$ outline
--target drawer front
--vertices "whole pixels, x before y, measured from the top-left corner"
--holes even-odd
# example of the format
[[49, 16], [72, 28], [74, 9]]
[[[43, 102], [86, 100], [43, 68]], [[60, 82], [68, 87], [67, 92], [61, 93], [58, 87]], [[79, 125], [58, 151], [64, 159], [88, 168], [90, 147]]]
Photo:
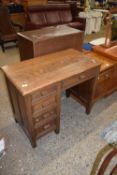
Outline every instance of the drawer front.
[[114, 70], [115, 72], [114, 68], [110, 68], [112, 69], [109, 69], [101, 73], [100, 74], [98, 78], [98, 80], [99, 82], [107, 80], [112, 79], [114, 75]]
[[56, 128], [56, 120], [53, 120], [49, 122], [38, 128], [36, 128], [35, 132], [36, 130], [36, 136], [39, 137], [40, 137], [51, 131], [55, 130]]
[[57, 95], [53, 94], [52, 94], [46, 98], [36, 101], [36, 103], [33, 103], [32, 106], [32, 114], [35, 115], [37, 114], [35, 113], [40, 113], [42, 111], [46, 111], [44, 110], [51, 108], [49, 107], [53, 107], [57, 106]]
[[68, 79], [63, 81], [62, 84], [62, 89], [64, 90], [72, 87], [80, 83], [92, 78], [96, 75], [96, 73], [95, 69], [92, 69], [92, 70], [82, 73], [79, 75], [74, 76]]
[[52, 109], [52, 110], [46, 112], [38, 116], [33, 118], [34, 127], [37, 128], [43, 125], [56, 118], [57, 118], [57, 113], [56, 109]]
[[34, 104], [40, 100], [47, 97], [49, 95], [58, 93], [57, 92], [57, 87], [55, 84], [54, 86], [50, 86], [38, 91], [33, 93], [31, 96], [32, 100], [32, 104]]
[[115, 71], [114, 67], [112, 68], [107, 70], [101, 73], [100, 74], [98, 78], [97, 85], [96, 84], [96, 89], [95, 98], [102, 97], [107, 94], [108, 94], [108, 92], [114, 91], [112, 90], [116, 87], [115, 78]]

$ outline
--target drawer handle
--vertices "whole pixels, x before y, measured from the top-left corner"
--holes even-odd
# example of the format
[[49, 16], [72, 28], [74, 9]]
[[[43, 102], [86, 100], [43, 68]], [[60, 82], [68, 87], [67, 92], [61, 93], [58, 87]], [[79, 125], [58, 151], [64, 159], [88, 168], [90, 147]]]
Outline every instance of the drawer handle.
[[49, 128], [50, 128], [50, 124], [48, 124], [44, 126], [44, 128], [45, 130]]
[[49, 115], [50, 114], [45, 114], [44, 113], [43, 118], [47, 118]]
[[106, 74], [105, 76], [106, 78], [110, 78], [109, 74]]
[[54, 114], [54, 111], [51, 111], [50, 113], [51, 115]]
[[39, 119], [37, 117], [36, 122], [39, 122]]
[[99, 75], [97, 79], [99, 80], [100, 79]]
[[81, 80], [85, 78], [85, 75], [80, 75], [80, 77], [79, 77]]
[[46, 108], [48, 105], [48, 103], [45, 104], [44, 105], [43, 103], [42, 108]]
[[41, 95], [42, 96], [43, 96], [48, 92], [45, 91], [44, 93], [42, 90]]

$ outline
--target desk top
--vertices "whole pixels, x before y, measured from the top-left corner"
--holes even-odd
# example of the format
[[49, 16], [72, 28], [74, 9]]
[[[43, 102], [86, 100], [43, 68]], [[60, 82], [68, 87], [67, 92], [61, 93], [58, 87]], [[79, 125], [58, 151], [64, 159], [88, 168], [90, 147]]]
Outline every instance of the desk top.
[[82, 53], [73, 49], [69, 49], [67, 50], [61, 51], [50, 54], [25, 61], [11, 65], [7, 66], [3, 66], [2, 69], [5, 74], [10, 81], [12, 82], [22, 95], [25, 95], [30, 93], [36, 90], [38, 90], [52, 84], [60, 82], [66, 79], [76, 75], [95, 68], [99, 69], [100, 63], [96, 61], [92, 58], [91, 60], [90, 57], [86, 56]]
[[33, 30], [31, 31], [19, 32], [18, 35], [27, 39], [33, 42], [34, 43], [39, 42], [37, 41], [42, 41], [53, 38], [63, 36], [74, 34], [82, 33], [84, 32], [77, 29], [72, 28], [66, 25], [58, 25], [56, 26], [44, 27], [43, 29]]
[[116, 64], [116, 61], [112, 59], [97, 53], [92, 51], [93, 52], [85, 52], [85, 53], [88, 57], [92, 58], [101, 63], [100, 72], [101, 72], [111, 67]]

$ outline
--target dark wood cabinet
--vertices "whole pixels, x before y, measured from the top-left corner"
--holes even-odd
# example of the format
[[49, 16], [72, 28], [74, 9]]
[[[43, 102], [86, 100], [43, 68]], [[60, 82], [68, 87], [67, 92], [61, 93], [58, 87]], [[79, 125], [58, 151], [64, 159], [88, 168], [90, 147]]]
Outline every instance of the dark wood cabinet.
[[[117, 62], [113, 60], [98, 54], [92, 52], [90, 53], [86, 53], [87, 57], [89, 57], [93, 58], [99, 62], [101, 63], [101, 67], [100, 72], [96, 85], [96, 90], [92, 100], [93, 102], [94, 103], [101, 98], [110, 94], [116, 90], [117, 90]], [[85, 82], [78, 86], [76, 86], [68, 90], [67, 89], [67, 94], [71, 95], [72, 96], [76, 99], [79, 100], [81, 99], [85, 102], [83, 103], [87, 103], [89, 97], [89, 93], [88, 91], [90, 84], [90, 82]]]

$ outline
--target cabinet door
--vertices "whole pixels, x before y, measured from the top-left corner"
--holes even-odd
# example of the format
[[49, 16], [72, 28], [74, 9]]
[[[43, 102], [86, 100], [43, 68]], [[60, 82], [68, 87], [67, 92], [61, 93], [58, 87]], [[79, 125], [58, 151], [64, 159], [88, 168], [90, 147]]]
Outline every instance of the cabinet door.
[[104, 71], [101, 73], [100, 74], [98, 78], [98, 82], [97, 83], [95, 97], [96, 99], [104, 96], [107, 95], [113, 91], [117, 86], [117, 79], [116, 81], [117, 77], [116, 70], [116, 66], [113, 66], [113, 67], [105, 71]]

